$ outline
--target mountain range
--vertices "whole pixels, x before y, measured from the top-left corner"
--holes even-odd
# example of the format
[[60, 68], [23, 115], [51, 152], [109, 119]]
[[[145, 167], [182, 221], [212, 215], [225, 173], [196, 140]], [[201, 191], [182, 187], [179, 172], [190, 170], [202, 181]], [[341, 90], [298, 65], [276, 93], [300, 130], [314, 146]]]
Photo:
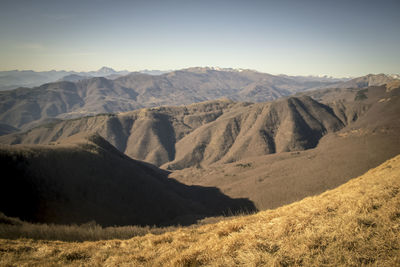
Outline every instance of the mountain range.
[[25, 133], [5, 136], [2, 140], [9, 140], [8, 144], [25, 143], [31, 144], [55, 142], [76, 133], [82, 132], [97, 133], [101, 135], [122, 152], [133, 158], [145, 161], [159, 166], [168, 163], [165, 167], [171, 169], [178, 169], [216, 162], [232, 162], [245, 157], [262, 155], [279, 152], [308, 149], [316, 146], [319, 140], [324, 134], [341, 129], [344, 125], [326, 105], [321, 104], [306, 96], [289, 98], [272, 102], [252, 104], [248, 103], [239, 103], [227, 100], [217, 100], [178, 107], [161, 107], [137, 110], [116, 115], [101, 115], [52, 123], [37, 127]]
[[[108, 67], [102, 67], [96, 71], [81, 72], [77, 71], [68, 71], [62, 70], [58, 71], [54, 70], [48, 71], [41, 71], [39, 72], [31, 70], [21, 70], [0, 71], [0, 91], [15, 89], [21, 87], [35, 87], [47, 83], [59, 81], [75, 81], [95, 77], [104, 77], [108, 79], [114, 79], [121, 76], [129, 74], [130, 72], [126, 70], [118, 71]], [[284, 76], [302, 80], [326, 82], [343, 81], [347, 79], [338, 79], [330, 77], [294, 76], [281, 75]], [[161, 75], [166, 73], [173, 72], [173, 70], [168, 70], [164, 71], [160, 70], [151, 70], [145, 69], [136, 72], [152, 75]], [[207, 69], [226, 71], [241, 71], [244, 69], [218, 68], [209, 68]]]
[[299, 92], [326, 87], [351, 87], [355, 84], [356, 88], [372, 85], [382, 85], [396, 79], [383, 75], [371, 75], [369, 79], [371, 83], [347, 81], [338, 84], [338, 80], [328, 81], [324, 78], [320, 80], [314, 78], [304, 79], [276, 76], [249, 70], [239, 70], [207, 68], [191, 68], [183, 70], [175, 71], [156, 76], [140, 73], [132, 73], [111, 80], [103, 77], [87, 78], [79, 76], [67, 76], [66, 81], [62, 81], [44, 84], [34, 88], [21, 88], [0, 92], [0, 123], [19, 129], [26, 130], [43, 123], [59, 119], [74, 118], [102, 113], [113, 113], [129, 111], [142, 108], [170, 105], [182, 105], [222, 98], [226, 98], [236, 101], [263, 102], [270, 101]]
[[[2, 168], [7, 175], [2, 180], [2, 204], [0, 211], [32, 222], [61, 223], [85, 222], [93, 219], [102, 225], [151, 224], [161, 225], [193, 223], [200, 218], [245, 210], [252, 211], [278, 207], [338, 186], [400, 153], [399, 122], [400, 80], [381, 74], [340, 81], [324, 77], [302, 77], [276, 76], [249, 70], [206, 68], [190, 68], [157, 75], [132, 73], [112, 79], [71, 75], [58, 82], [44, 84], [34, 88], [22, 88], [0, 92], [0, 149]], [[104, 74], [113, 72], [103, 68]]]
[[261, 156], [250, 156], [231, 163], [217, 162], [200, 168], [194, 167], [173, 171], [170, 176], [186, 184], [193, 184], [205, 186], [214, 186], [220, 188], [223, 193], [233, 198], [245, 197], [251, 200], [259, 210], [274, 208], [300, 200], [305, 197], [323, 192], [328, 189], [332, 189], [348, 181], [349, 177], [355, 177], [377, 166], [386, 160], [400, 154], [400, 121], [399, 117], [400, 111], [400, 83], [396, 83], [396, 90], [392, 85], [376, 87], [369, 87], [365, 89], [327, 89], [301, 93], [315, 98], [324, 103], [344, 125], [338, 129], [328, 131], [319, 139], [317, 145], [310, 149], [298, 149], [287, 152], [274, 153]]
[[21, 87], [32, 87], [39, 86], [46, 83], [62, 80], [66, 77], [68, 78], [70, 75], [74, 75], [82, 77], [100, 77], [115, 78], [119, 76], [125, 75], [129, 73], [128, 71], [116, 71], [111, 68], [103, 67], [96, 71], [83, 72], [69, 71], [63, 71], [65, 70], [57, 71], [55, 70], [38, 72], [30, 70], [22, 70], [0, 71], [0, 91], [5, 90], [9, 90]]
[[103, 114], [48, 123], [23, 132], [10, 134], [0, 137], [0, 143], [11, 145], [45, 145], [57, 147], [77, 135], [100, 136], [111, 146], [133, 159], [149, 163], [173, 172], [168, 176], [186, 185], [220, 188], [222, 194], [231, 199], [247, 199], [259, 210], [278, 207], [324, 191], [335, 187], [400, 153], [399, 122], [400, 81], [394, 80], [380, 86], [370, 86], [366, 88], [331, 88], [300, 92], [294, 95], [269, 102], [259, 103], [237, 102], [230, 100], [215, 100], [183, 106], [168, 106], [148, 108], [114, 114]]

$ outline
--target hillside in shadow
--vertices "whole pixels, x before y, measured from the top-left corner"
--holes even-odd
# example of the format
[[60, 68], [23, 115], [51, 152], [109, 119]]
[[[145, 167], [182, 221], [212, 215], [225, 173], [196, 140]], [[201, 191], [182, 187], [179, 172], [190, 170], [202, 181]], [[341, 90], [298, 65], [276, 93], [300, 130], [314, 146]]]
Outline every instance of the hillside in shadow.
[[244, 211], [255, 211], [255, 207], [252, 202], [246, 199], [233, 199], [224, 195], [216, 187], [187, 186], [167, 177], [168, 173], [148, 164], [133, 160], [120, 152], [97, 134], [83, 138], [66, 139], [64, 143], [57, 145], [37, 146], [1, 146], [0, 151], [0, 163], [3, 174], [0, 187], [0, 211], [9, 216], [18, 217], [26, 221], [35, 222], [64, 224], [79, 223], [94, 221], [103, 226], [118, 225], [166, 225], [179, 224], [184, 225], [194, 223], [199, 219], [209, 216], [227, 215]]

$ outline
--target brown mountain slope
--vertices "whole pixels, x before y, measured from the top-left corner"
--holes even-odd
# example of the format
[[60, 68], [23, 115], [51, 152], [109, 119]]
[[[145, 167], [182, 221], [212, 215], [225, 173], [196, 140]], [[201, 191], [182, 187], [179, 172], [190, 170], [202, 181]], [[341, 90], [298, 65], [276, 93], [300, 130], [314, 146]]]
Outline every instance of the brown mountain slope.
[[148, 235], [127, 240], [121, 240], [75, 243], [52, 241], [14, 240], [0, 240], [0, 265], [59, 265], [146, 266], [309, 266], [398, 266], [400, 262], [400, 192], [400, 157], [398, 156], [373, 169], [334, 190], [328, 191], [316, 197], [307, 198], [299, 202], [273, 210], [264, 211], [250, 216], [243, 216], [234, 219], [196, 228], [184, 228], [160, 235]]
[[71, 77], [76, 79], [78, 77], [84, 78], [87, 77], [105, 77], [109, 79], [115, 78], [130, 73], [127, 71], [116, 71], [110, 68], [106, 67], [102, 67], [96, 71], [83, 72], [67, 71], [62, 70], [60, 71], [50, 70], [52, 71], [42, 71], [38, 72], [30, 70], [26, 70], [20, 71], [16, 70], [6, 71], [0, 71], [0, 91], [7, 90], [22, 87], [32, 87], [39, 86], [43, 84], [57, 81], [62, 80], [66, 80]]
[[209, 68], [191, 68], [154, 76], [141, 73], [133, 73], [113, 80], [99, 77], [71, 82], [63, 81], [45, 84], [31, 89], [25, 88], [0, 92], [0, 123], [8, 124], [14, 127], [26, 130], [42, 123], [49, 118], [72, 118], [103, 113], [112, 113], [128, 111], [140, 108], [167, 105], [181, 105], [227, 97], [237, 101], [254, 101], [261, 102], [268, 101], [300, 91], [333, 83], [328, 81], [310, 84], [305, 81], [299, 81], [288, 78], [247, 70], [242, 71], [224, 70], [217, 70]]
[[194, 166], [206, 165], [217, 161], [230, 162], [251, 156], [255, 156], [284, 151], [302, 150], [315, 147], [322, 136], [327, 133], [336, 131], [343, 127], [343, 123], [337, 118], [330, 108], [315, 101], [308, 97], [282, 99], [275, 102], [254, 104], [244, 103], [236, 103], [229, 101], [214, 101], [190, 105], [186, 107], [164, 107], [147, 109], [114, 115], [105, 115], [72, 120], [41, 126], [24, 133], [0, 137], [0, 142], [7, 144], [44, 144], [58, 141], [77, 133], [92, 133], [97, 132], [118, 149], [133, 158], [146, 161], [165, 168], [178, 169]]
[[64, 81], [46, 84], [32, 89], [26, 88], [20, 88], [13, 90], [0, 92], [0, 120], [12, 126], [23, 129], [28, 129], [42, 123], [50, 118], [62, 118], [81, 117], [86, 115], [131, 110], [142, 107], [135, 99], [137, 94], [133, 91], [117, 86], [112, 81], [102, 77], [98, 77], [76, 82], [76, 83]]
[[176, 157], [174, 161], [162, 166], [173, 169], [180, 169], [192, 166], [207, 165], [214, 162], [233, 162], [245, 157], [264, 155], [278, 152], [308, 149], [317, 145], [319, 139], [326, 133], [340, 129], [343, 125], [327, 107], [318, 103], [310, 98], [291, 98], [269, 103], [255, 104], [226, 112], [216, 120], [200, 127], [186, 136], [176, 144]]
[[331, 84], [330, 87], [339, 88], [366, 88], [372, 86], [381, 86], [394, 81], [398, 81], [398, 80], [394, 78], [384, 74], [369, 74], [364, 76], [355, 78], [345, 82], [336, 84], [332, 86]]
[[183, 185], [172, 179], [167, 179], [167, 173], [151, 165], [135, 161], [124, 155], [97, 134], [86, 138], [76, 136], [63, 140], [62, 145], [0, 146], [0, 162], [2, 173], [2, 177], [0, 181], [0, 211], [9, 216], [18, 217], [27, 221], [65, 224], [86, 222], [94, 220], [101, 225], [162, 225], [174, 223], [186, 224], [195, 222], [199, 218], [206, 216], [219, 215], [232, 211], [251, 210], [255, 209], [252, 203], [244, 199], [235, 200], [225, 196], [216, 188]]
[[[173, 159], [175, 151], [174, 144], [184, 136], [200, 126], [216, 119], [223, 114], [224, 110], [232, 106], [243, 105], [233, 103], [229, 101], [214, 101], [210, 102], [195, 104], [185, 107], [163, 107], [150, 109], [146, 109], [115, 115], [102, 115], [53, 123], [32, 129], [24, 133], [0, 137], [2, 143], [9, 144], [23, 143], [24, 144], [45, 144], [64, 139], [72, 135], [83, 132], [92, 133], [96, 132], [100, 134], [121, 151], [134, 158], [156, 163], [161, 160], [160, 164]], [[173, 142], [169, 144], [164, 142], [166, 139]], [[164, 132], [160, 131], [164, 126]]]
[[[306, 93], [326, 104], [321, 104], [307, 97], [288, 98], [274, 102], [253, 104], [227, 101], [214, 101], [178, 107], [164, 107], [148, 109], [114, 115], [106, 115], [66, 121], [36, 128], [24, 134], [16, 134], [0, 137], [1, 142], [10, 143], [57, 143], [70, 136], [80, 132], [88, 133], [97, 132], [117, 148], [132, 157], [151, 162], [166, 168], [179, 169], [186, 167], [196, 167], [173, 172], [172, 177], [186, 184], [217, 187], [225, 194], [233, 198], [247, 198], [254, 202], [258, 209], [277, 207], [343, 184], [350, 177], [358, 175], [400, 152], [400, 144], [398, 132], [400, 132], [400, 88], [381, 86], [358, 90], [352, 89], [330, 89]], [[280, 152], [272, 155], [264, 155], [273, 152]]]
[[[371, 87], [365, 92], [366, 98], [352, 102], [341, 101], [349, 118], [356, 118], [355, 122], [349, 119], [349, 124], [339, 131], [328, 134], [321, 138], [317, 147], [309, 150], [275, 154], [258, 157], [251, 157], [229, 164], [214, 164], [202, 169], [192, 168], [173, 172], [171, 176], [187, 184], [193, 184], [207, 186], [215, 186], [231, 197], [247, 197], [255, 203], [258, 209], [275, 208], [324, 191], [345, 183], [349, 177], [354, 177], [380, 164], [387, 159], [400, 153], [400, 95], [400, 88], [386, 92], [385, 87]], [[353, 100], [357, 93], [353, 92]]]

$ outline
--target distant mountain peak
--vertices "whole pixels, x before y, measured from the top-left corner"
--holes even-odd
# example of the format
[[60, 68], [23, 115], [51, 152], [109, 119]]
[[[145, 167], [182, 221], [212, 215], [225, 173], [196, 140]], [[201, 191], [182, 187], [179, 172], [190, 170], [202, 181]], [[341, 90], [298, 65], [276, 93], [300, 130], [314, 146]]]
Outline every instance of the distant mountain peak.
[[155, 75], [160, 75], [165, 74], [171, 72], [173, 72], [173, 70], [153, 70], [145, 69], [143, 70], [142, 70], [137, 71], [144, 74]]
[[105, 66], [101, 67], [97, 72], [107, 74], [113, 74], [117, 72], [113, 69]]
[[204, 73], [208, 71], [215, 71], [232, 72], [241, 72], [245, 71], [252, 72], [257, 72], [259, 71], [249, 69], [237, 68], [231, 68], [213, 67], [214, 66], [208, 67], [192, 67], [180, 70], [183, 71], [194, 72], [203, 73]]
[[379, 74], [368, 74], [364, 76], [358, 77], [337, 85], [334, 87], [341, 88], [366, 88], [370, 86], [379, 86], [390, 83], [391, 82], [396, 80], [396, 77], [389, 75], [381, 73]]

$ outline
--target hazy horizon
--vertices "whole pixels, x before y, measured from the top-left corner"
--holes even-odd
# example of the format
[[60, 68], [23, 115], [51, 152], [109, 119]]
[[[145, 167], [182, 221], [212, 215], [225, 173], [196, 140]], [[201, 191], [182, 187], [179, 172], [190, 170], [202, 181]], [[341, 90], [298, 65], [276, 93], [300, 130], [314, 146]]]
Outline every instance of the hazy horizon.
[[[61, 69], [36, 70], [28, 69], [16, 69], [0, 70], [0, 72], [15, 71], [23, 72], [25, 71], [44, 72], [59, 71], [72, 72], [81, 73], [90, 72], [94, 72], [98, 71], [103, 68], [110, 68], [117, 72], [125, 71], [132, 72], [141, 72], [148, 71], [161, 72], [165, 73], [182, 70], [190, 68], [207, 68], [219, 70], [235, 69], [229, 67], [209, 66], [191, 66], [186, 68], [178, 69], [171, 69], [167, 70], [159, 69], [137, 69], [133, 70], [123, 69], [116, 69], [106, 66], [102, 66], [96, 69], [87, 70]], [[279, 76], [280, 75], [307, 77], [316, 77], [339, 78], [337, 79], [344, 78], [355, 78], [360, 77], [371, 74], [374, 75], [384, 74], [387, 75], [399, 75], [400, 72], [394, 73], [365, 73], [358, 76], [354, 76], [348, 75], [344, 76], [334, 76], [326, 74], [298, 74], [292, 73], [294, 74], [280, 73], [264, 72], [254, 69], [235, 68], [236, 69], [254, 71], [262, 73], [270, 74]], [[157, 73], [153, 75], [158, 75]]]
[[5, 0], [0, 11], [1, 34], [0, 47], [0, 70], [24, 70], [45, 71], [54, 70], [93, 71], [105, 66], [118, 70], [136, 71], [141, 70], [173, 70], [199, 66], [251, 69], [272, 74], [354, 77], [374, 73], [399, 74], [400, 64], [400, 19], [397, 13], [400, 9], [400, 2], [388, 0], [380, 1], [271, 1], [159, 1], [108, 1], [104, 0], [82, 1], [13, 1]]

